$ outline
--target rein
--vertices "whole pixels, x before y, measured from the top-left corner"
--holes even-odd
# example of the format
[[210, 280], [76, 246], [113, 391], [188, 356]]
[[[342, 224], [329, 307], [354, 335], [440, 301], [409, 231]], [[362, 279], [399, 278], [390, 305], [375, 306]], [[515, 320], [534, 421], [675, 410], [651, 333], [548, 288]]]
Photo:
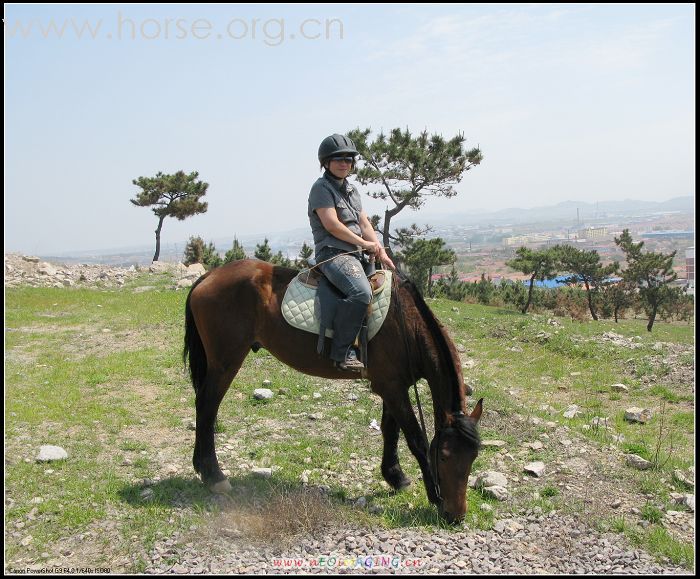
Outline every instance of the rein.
[[301, 271], [311, 271], [316, 268], [325, 263], [333, 260], [344, 255], [349, 255], [362, 252], [365, 250], [360, 249], [341, 253], [321, 262], [317, 263], [311, 267], [302, 269]]
[[[416, 380], [411, 364], [411, 353], [405, 323], [405, 316], [404, 316], [400, 298], [397, 291], [395, 302], [398, 310], [402, 333], [407, 356], [410, 379], [413, 384], [420, 420], [422, 431], [427, 445], [428, 443], [428, 437], [426, 428]], [[436, 430], [435, 450], [434, 457], [430, 457], [429, 463], [435, 484], [434, 490], [438, 500], [442, 500], [440, 489], [439, 474], [437, 466], [437, 453], [439, 448], [440, 432]], [[404, 281], [408, 279], [398, 268], [396, 270], [399, 277], [404, 279]]]

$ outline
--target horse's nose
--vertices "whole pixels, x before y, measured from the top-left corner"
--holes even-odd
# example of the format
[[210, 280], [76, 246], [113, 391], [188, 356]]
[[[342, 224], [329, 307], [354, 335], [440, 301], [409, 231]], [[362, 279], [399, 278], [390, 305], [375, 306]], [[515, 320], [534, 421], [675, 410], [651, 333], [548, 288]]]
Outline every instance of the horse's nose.
[[464, 515], [458, 515], [445, 510], [442, 503], [439, 508], [439, 512], [441, 517], [445, 519], [447, 523], [452, 524], [458, 524], [462, 522], [464, 518]]

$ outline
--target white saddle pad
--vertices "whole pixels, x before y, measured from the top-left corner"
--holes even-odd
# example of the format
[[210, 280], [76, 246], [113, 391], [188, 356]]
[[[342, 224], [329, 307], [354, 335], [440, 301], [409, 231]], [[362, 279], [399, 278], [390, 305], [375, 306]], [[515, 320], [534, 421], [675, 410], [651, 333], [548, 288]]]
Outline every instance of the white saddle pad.
[[[300, 281], [298, 275], [290, 283], [285, 293], [281, 308], [283, 316], [288, 323], [294, 327], [318, 335], [320, 330], [319, 316], [316, 315], [316, 288]], [[368, 339], [371, 340], [381, 327], [389, 308], [391, 292], [391, 271], [384, 271], [385, 280], [383, 285], [375, 291], [371, 305], [371, 313], [368, 319]], [[326, 329], [326, 337], [332, 337], [334, 332], [330, 329]]]

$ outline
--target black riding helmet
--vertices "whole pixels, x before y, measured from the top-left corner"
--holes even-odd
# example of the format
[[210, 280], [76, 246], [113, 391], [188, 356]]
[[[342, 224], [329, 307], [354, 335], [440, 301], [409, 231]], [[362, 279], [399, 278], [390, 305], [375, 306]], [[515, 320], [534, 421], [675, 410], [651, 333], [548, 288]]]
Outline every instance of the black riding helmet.
[[325, 138], [320, 145], [318, 152], [318, 157], [319, 161], [322, 165], [331, 157], [345, 154], [349, 154], [353, 156], [359, 155], [354, 143], [351, 139], [343, 135], [338, 134], [334, 134]]

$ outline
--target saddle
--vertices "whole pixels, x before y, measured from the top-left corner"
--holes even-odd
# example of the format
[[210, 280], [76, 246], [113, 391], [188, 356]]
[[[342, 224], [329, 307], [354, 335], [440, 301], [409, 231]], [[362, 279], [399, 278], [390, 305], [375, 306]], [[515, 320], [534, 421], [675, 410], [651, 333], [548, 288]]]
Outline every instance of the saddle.
[[[317, 350], [319, 354], [324, 350], [324, 337], [333, 338], [332, 326], [338, 301], [345, 298], [317, 269], [306, 269], [299, 273], [288, 285], [281, 307], [283, 317], [293, 327], [319, 335]], [[366, 321], [366, 341], [372, 340], [381, 327], [389, 308], [391, 293], [391, 271], [378, 270], [368, 277], [372, 288], [373, 298], [369, 306]]]

